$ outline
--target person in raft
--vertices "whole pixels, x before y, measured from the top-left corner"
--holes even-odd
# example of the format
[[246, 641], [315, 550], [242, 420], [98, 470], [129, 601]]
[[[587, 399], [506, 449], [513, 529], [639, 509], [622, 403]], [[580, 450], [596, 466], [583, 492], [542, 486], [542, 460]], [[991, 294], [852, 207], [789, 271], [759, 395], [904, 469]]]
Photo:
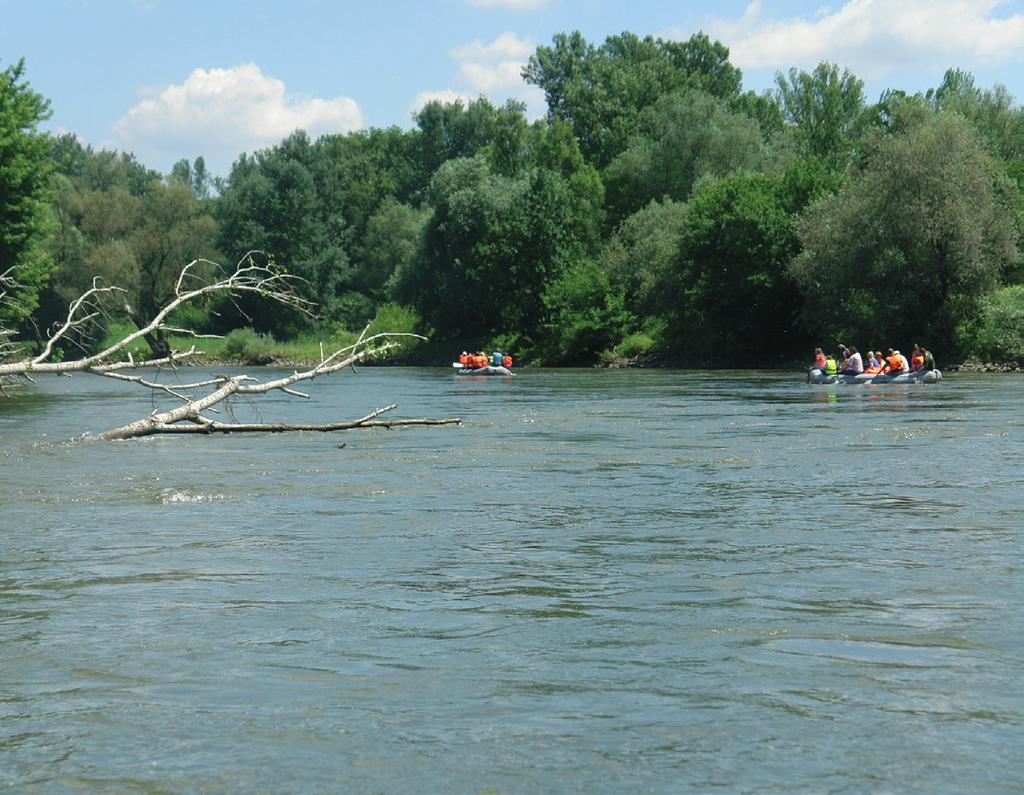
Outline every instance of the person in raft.
[[836, 357], [830, 355], [826, 355], [820, 347], [814, 349], [815, 357], [813, 368], [818, 370], [825, 375], [835, 375], [839, 370]]
[[854, 346], [848, 347], [840, 342], [839, 346], [843, 359], [843, 366], [839, 373], [843, 374], [859, 375], [864, 372], [863, 358]]
[[911, 372], [927, 372], [935, 369], [935, 365], [934, 358], [929, 351], [919, 344], [915, 343], [911, 356], [910, 363]]
[[864, 370], [864, 374], [878, 374], [882, 372], [883, 363], [881, 357], [881, 352], [869, 351]]
[[476, 369], [485, 368], [489, 366], [511, 368], [512, 364], [512, 358], [509, 354], [496, 351], [489, 357], [481, 351], [476, 353], [468, 353], [464, 351], [458, 356], [458, 363], [464, 367], [470, 369]]
[[899, 351], [889, 348], [885, 357], [885, 361], [883, 367], [883, 372], [889, 374], [899, 374], [909, 371], [909, 364]]
[[933, 357], [932, 353], [923, 346], [919, 345], [915, 345], [920, 351], [923, 357], [923, 363], [922, 370], [929, 371], [936, 369], [934, 357]]

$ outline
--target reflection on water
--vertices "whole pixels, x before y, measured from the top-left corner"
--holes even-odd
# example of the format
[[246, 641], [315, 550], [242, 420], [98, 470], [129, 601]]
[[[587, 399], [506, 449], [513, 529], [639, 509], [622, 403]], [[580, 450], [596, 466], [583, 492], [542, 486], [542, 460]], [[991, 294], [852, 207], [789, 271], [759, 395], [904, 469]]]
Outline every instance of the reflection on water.
[[465, 380], [431, 369], [364, 369], [358, 376], [316, 382], [312, 402], [273, 399], [259, 409], [266, 421], [346, 419], [395, 400], [404, 416], [462, 416], [464, 427], [348, 432], [344, 450], [333, 435], [161, 438], [107, 444], [86, 436], [150, 412], [150, 398], [95, 379], [52, 380], [0, 407], [0, 778], [10, 791], [420, 791], [497, 792], [632, 791], [1015, 791], [1022, 777], [1022, 605], [1020, 525], [1024, 476], [1018, 377], [954, 376], [939, 385], [806, 385], [799, 376], [662, 372], [522, 371], [513, 379]]

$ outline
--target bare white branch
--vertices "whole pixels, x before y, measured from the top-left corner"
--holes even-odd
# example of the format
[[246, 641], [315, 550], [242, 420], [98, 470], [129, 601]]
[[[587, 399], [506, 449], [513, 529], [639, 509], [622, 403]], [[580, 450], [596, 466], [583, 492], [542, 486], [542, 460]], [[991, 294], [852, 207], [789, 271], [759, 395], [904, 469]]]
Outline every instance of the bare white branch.
[[[232, 273], [209, 283], [195, 274], [196, 267], [204, 263], [219, 271], [221, 267], [207, 260], [197, 259], [185, 265], [176, 282], [175, 296], [147, 323], [100, 352], [76, 359], [52, 361], [55, 346], [72, 331], [81, 329], [101, 314], [103, 302], [116, 294], [123, 295], [127, 292], [118, 286], [102, 286], [96, 279], [91, 288], [70, 303], [66, 318], [48, 337], [41, 352], [34, 356], [10, 362], [0, 362], [0, 377], [22, 375], [32, 372], [68, 372], [88, 370], [101, 372], [112, 364], [115, 357], [141, 338], [158, 331], [173, 331], [197, 337], [204, 337], [192, 331], [171, 326], [166, 323], [167, 318], [178, 308], [201, 297], [215, 293], [226, 293], [233, 296], [246, 293], [259, 295], [273, 302], [291, 307], [310, 316], [316, 305], [299, 295], [295, 286], [302, 281], [272, 265], [258, 265], [252, 257], [258, 252], [249, 252], [238, 264]], [[0, 285], [5, 293], [15, 284], [9, 270], [0, 277]], [[156, 361], [134, 362], [129, 358], [132, 367], [152, 366]], [[186, 281], [193, 281], [200, 285], [190, 289], [185, 289]]]
[[[220, 422], [204, 416], [204, 412], [218, 413], [220, 404], [232, 418], [231, 399], [240, 395], [249, 399], [277, 390], [295, 398], [310, 399], [309, 395], [292, 387], [296, 385], [376, 357], [399, 346], [398, 337], [425, 338], [419, 335], [406, 333], [370, 333], [368, 324], [353, 343], [328, 353], [321, 342], [319, 362], [315, 366], [265, 381], [246, 375], [215, 375], [189, 383], [163, 383], [148, 377], [123, 372], [145, 367], [171, 367], [190, 362], [203, 354], [194, 345], [185, 351], [172, 351], [167, 355], [138, 361], [131, 353], [131, 344], [151, 334], [172, 332], [198, 338], [217, 336], [198, 334], [193, 330], [169, 325], [166, 321], [181, 305], [218, 292], [232, 298], [251, 293], [310, 315], [316, 307], [298, 294], [297, 285], [303, 281], [271, 265], [257, 265], [251, 252], [239, 262], [234, 271], [215, 280], [206, 279], [203, 272], [223, 273], [219, 265], [200, 258], [189, 263], [180, 271], [172, 297], [152, 319], [99, 352], [63, 361], [52, 360], [61, 342], [73, 341], [98, 317], [104, 314], [110, 297], [127, 295], [125, 289], [94, 281], [92, 287], [70, 303], [65, 318], [49, 334], [38, 354], [12, 361], [2, 361], [5, 351], [9, 357], [15, 349], [12, 330], [0, 328], [0, 392], [11, 378], [31, 381], [32, 374], [84, 372], [134, 384], [165, 394], [181, 403], [168, 410], [155, 410], [147, 416], [101, 434], [104, 439], [126, 439], [158, 433], [194, 433], [305, 430], [329, 431], [360, 427], [392, 427], [402, 425], [454, 424], [459, 418], [378, 421], [375, 417], [395, 407], [387, 406], [357, 420], [320, 425], [306, 424]], [[18, 286], [8, 271], [0, 275], [0, 301], [6, 300], [10, 290]]]

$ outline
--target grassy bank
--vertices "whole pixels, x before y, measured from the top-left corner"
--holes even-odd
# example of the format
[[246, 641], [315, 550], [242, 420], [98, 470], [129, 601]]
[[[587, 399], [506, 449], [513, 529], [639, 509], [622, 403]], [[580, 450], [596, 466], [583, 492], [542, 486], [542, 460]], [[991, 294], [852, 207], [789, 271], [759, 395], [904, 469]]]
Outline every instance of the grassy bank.
[[[353, 332], [336, 330], [324, 336], [305, 335], [288, 340], [277, 340], [269, 335], [258, 334], [250, 328], [235, 329], [224, 337], [197, 338], [183, 335], [170, 335], [169, 340], [172, 349], [182, 351], [194, 346], [203, 353], [203, 362], [255, 365], [299, 365], [319, 362], [322, 356], [355, 343], [359, 335]], [[379, 361], [398, 363], [407, 360], [417, 348], [418, 340], [402, 340], [400, 347], [386, 353]], [[113, 324], [100, 344], [103, 349], [112, 345], [135, 330], [132, 326], [125, 324]], [[137, 360], [151, 356], [150, 346], [142, 338], [132, 343], [127, 350]], [[375, 333], [375, 329], [371, 328], [369, 334]]]

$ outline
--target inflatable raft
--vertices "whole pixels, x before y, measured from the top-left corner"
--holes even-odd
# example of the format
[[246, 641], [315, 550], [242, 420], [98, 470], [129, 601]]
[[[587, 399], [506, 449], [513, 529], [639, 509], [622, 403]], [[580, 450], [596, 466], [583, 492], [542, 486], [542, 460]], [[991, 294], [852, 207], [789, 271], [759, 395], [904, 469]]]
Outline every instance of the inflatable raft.
[[451, 367], [456, 368], [455, 376], [503, 376], [510, 377], [513, 375], [512, 371], [503, 366], [498, 366], [490, 365], [478, 368], [466, 367], [458, 363], [453, 363]]
[[937, 369], [922, 371], [893, 374], [838, 374], [826, 375], [818, 368], [812, 368], [808, 371], [807, 378], [808, 383], [821, 384], [839, 383], [862, 384], [871, 384], [938, 383], [942, 378], [942, 373]]

